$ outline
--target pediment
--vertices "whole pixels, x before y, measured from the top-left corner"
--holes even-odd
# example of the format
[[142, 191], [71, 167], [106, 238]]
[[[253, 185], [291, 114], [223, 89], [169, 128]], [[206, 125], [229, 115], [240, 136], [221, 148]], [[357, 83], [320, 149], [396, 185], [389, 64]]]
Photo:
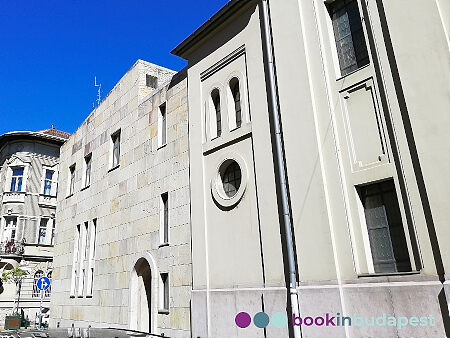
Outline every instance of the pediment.
[[23, 156], [15, 154], [14, 154], [7, 160], [7, 164], [10, 166], [19, 166], [27, 164], [31, 164], [31, 158], [30, 160], [29, 156]]

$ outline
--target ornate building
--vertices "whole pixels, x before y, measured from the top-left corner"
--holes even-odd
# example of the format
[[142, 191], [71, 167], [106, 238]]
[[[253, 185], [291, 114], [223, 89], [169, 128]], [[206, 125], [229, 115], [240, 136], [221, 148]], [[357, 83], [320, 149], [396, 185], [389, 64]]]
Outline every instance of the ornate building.
[[[35, 313], [39, 312], [40, 302], [40, 293], [34, 282], [42, 276], [47, 276], [51, 279], [52, 274], [53, 248], [56, 225], [55, 220], [60, 147], [66, 141], [70, 134], [52, 128], [36, 132], [19, 131], [15, 132], [10, 132], [0, 136], [0, 194], [1, 198], [0, 213], [0, 271], [4, 272], [19, 267], [28, 272], [20, 286], [20, 301], [19, 308], [23, 310], [24, 315], [34, 320]], [[0, 322], [3, 323], [4, 315], [12, 312], [17, 296], [14, 284], [3, 283], [4, 290], [0, 296]], [[51, 290], [47, 290], [44, 294], [45, 298], [44, 305], [48, 307]]]

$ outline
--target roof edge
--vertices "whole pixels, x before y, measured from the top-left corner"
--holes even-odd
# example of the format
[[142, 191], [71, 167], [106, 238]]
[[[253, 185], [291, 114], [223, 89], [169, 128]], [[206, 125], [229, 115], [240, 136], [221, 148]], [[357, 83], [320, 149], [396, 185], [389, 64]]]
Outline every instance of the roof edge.
[[21, 137], [40, 138], [44, 139], [48, 141], [55, 141], [62, 144], [66, 142], [68, 140], [67, 139], [52, 135], [41, 132], [23, 131], [11, 131], [13, 132], [8, 132], [4, 134], [0, 135], [0, 141], [3, 139], [11, 137], [12, 138], [16, 138], [20, 139]]
[[187, 51], [194, 45], [210, 33], [225, 21], [233, 15], [240, 9], [246, 5], [254, 1], [255, 0], [231, 0], [215, 14], [189, 36], [170, 52], [172, 54], [180, 57], [186, 59]]

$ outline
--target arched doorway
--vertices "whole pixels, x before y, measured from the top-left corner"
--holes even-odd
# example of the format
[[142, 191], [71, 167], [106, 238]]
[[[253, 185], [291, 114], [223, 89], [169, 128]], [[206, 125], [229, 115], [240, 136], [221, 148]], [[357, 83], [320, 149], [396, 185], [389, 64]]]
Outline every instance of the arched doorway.
[[134, 263], [130, 278], [130, 302], [129, 306], [130, 320], [130, 329], [146, 332], [150, 332], [154, 333], [156, 326], [156, 304], [157, 286], [156, 279], [157, 273], [153, 258], [148, 252], [137, 255]]

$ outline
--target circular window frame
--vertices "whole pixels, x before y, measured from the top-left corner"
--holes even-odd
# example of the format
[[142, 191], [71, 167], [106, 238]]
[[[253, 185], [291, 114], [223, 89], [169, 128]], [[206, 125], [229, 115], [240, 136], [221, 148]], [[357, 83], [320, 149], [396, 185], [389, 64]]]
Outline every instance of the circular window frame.
[[[244, 159], [239, 154], [235, 153], [227, 153], [220, 158], [216, 163], [214, 167], [215, 172], [211, 180], [211, 190], [214, 201], [222, 207], [229, 209], [235, 207], [239, 203], [242, 198], [247, 187], [248, 181], [248, 171], [246, 163]], [[240, 168], [241, 172], [241, 182], [236, 194], [231, 197], [228, 197], [224, 189], [223, 184], [222, 177], [225, 171], [229, 165], [232, 161], [236, 162]]]

